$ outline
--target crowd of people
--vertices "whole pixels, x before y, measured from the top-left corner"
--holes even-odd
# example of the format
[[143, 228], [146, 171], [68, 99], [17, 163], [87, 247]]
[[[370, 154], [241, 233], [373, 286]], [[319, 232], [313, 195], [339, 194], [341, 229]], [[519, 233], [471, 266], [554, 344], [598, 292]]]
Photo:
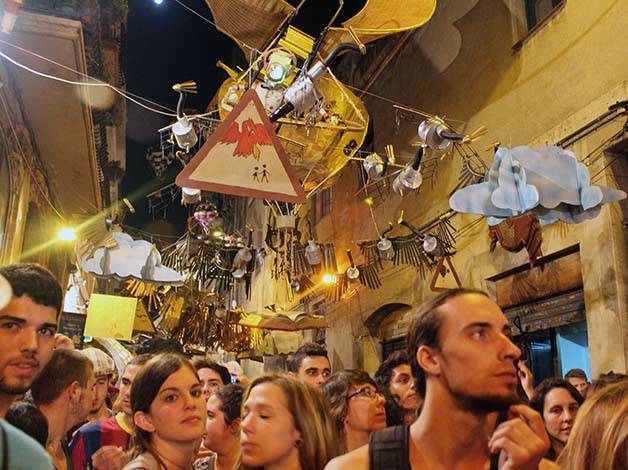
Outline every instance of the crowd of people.
[[0, 273], [12, 286], [12, 295], [0, 302], [0, 469], [142, 470], [185, 469], [203, 470], [262, 469], [286, 470], [385, 469], [545, 469], [622, 470], [628, 467], [628, 380], [625, 374], [609, 373], [590, 384], [584, 372], [576, 368], [561, 378], [548, 378], [537, 385], [511, 338], [509, 323], [500, 308], [484, 292], [468, 289], [452, 289], [416, 308], [406, 339], [407, 351], [394, 353], [383, 361], [373, 377], [359, 369], [333, 371], [326, 349], [319, 344], [303, 344], [290, 360], [287, 373], [262, 375], [249, 381], [246, 377], [204, 357], [187, 358], [176, 353], [158, 352], [134, 356], [119, 374], [110, 355], [94, 346], [78, 351], [55, 331], [63, 297], [60, 285], [49, 271], [36, 264], [17, 264], [1, 267]]

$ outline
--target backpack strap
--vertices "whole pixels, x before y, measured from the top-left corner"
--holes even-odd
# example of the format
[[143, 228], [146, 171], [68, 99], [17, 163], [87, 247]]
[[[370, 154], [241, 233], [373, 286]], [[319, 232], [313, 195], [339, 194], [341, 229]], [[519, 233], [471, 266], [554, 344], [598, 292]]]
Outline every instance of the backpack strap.
[[410, 470], [409, 459], [409, 425], [400, 425], [383, 429], [372, 433], [370, 437], [369, 446], [369, 470]]

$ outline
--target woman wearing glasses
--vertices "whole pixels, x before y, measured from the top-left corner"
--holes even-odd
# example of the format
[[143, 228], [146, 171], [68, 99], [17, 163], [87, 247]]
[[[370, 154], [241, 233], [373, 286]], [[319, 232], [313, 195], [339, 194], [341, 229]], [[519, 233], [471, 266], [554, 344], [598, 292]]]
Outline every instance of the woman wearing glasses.
[[362, 446], [368, 444], [370, 435], [372, 432], [386, 427], [385, 399], [377, 390], [376, 384], [365, 371], [356, 369], [352, 370], [344, 370], [333, 374], [323, 388], [323, 392], [330, 406], [330, 413], [341, 438], [341, 444], [343, 452], [349, 452]]

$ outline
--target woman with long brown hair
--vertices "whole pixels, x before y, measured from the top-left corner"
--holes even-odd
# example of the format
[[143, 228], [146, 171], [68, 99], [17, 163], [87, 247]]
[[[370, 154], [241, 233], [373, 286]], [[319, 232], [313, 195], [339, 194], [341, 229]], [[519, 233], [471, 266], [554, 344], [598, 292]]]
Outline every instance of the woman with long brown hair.
[[569, 470], [575, 469], [582, 470], [625, 470], [628, 466], [628, 380], [605, 387], [588, 398], [580, 409], [568, 443], [559, 457], [557, 462], [562, 469]]
[[135, 426], [135, 439], [139, 453], [123, 470], [191, 470], [197, 448], [204, 431], [207, 414], [205, 401], [202, 394], [202, 386], [194, 368], [186, 358], [175, 354], [160, 354], [146, 363], [136, 376], [131, 389], [131, 404]]
[[530, 403], [531, 407], [542, 416], [546, 430], [550, 439], [551, 447], [545, 458], [554, 461], [560, 454], [567, 443], [571, 433], [580, 407], [583, 401], [582, 397], [575, 387], [565, 380], [558, 378], [548, 378], [541, 382], [535, 389], [534, 395]]
[[241, 427], [242, 460], [243, 468], [248, 469], [299, 470], [322, 470], [330, 459], [338, 455], [337, 439], [333, 424], [327, 412], [324, 400], [319, 391], [291, 376], [285, 375], [266, 375], [253, 380], [244, 397]]

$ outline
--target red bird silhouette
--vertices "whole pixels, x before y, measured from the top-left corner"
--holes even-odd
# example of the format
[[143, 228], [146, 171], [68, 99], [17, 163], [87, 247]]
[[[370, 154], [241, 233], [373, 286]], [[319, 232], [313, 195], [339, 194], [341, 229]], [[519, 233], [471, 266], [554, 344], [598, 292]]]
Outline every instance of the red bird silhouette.
[[220, 141], [222, 143], [237, 143], [233, 156], [247, 157], [253, 155], [255, 159], [259, 159], [260, 153], [259, 145], [272, 145], [271, 139], [266, 129], [262, 123], [255, 124], [252, 119], [248, 119], [242, 122], [242, 131], [240, 131], [238, 123], [234, 121], [229, 128]]

